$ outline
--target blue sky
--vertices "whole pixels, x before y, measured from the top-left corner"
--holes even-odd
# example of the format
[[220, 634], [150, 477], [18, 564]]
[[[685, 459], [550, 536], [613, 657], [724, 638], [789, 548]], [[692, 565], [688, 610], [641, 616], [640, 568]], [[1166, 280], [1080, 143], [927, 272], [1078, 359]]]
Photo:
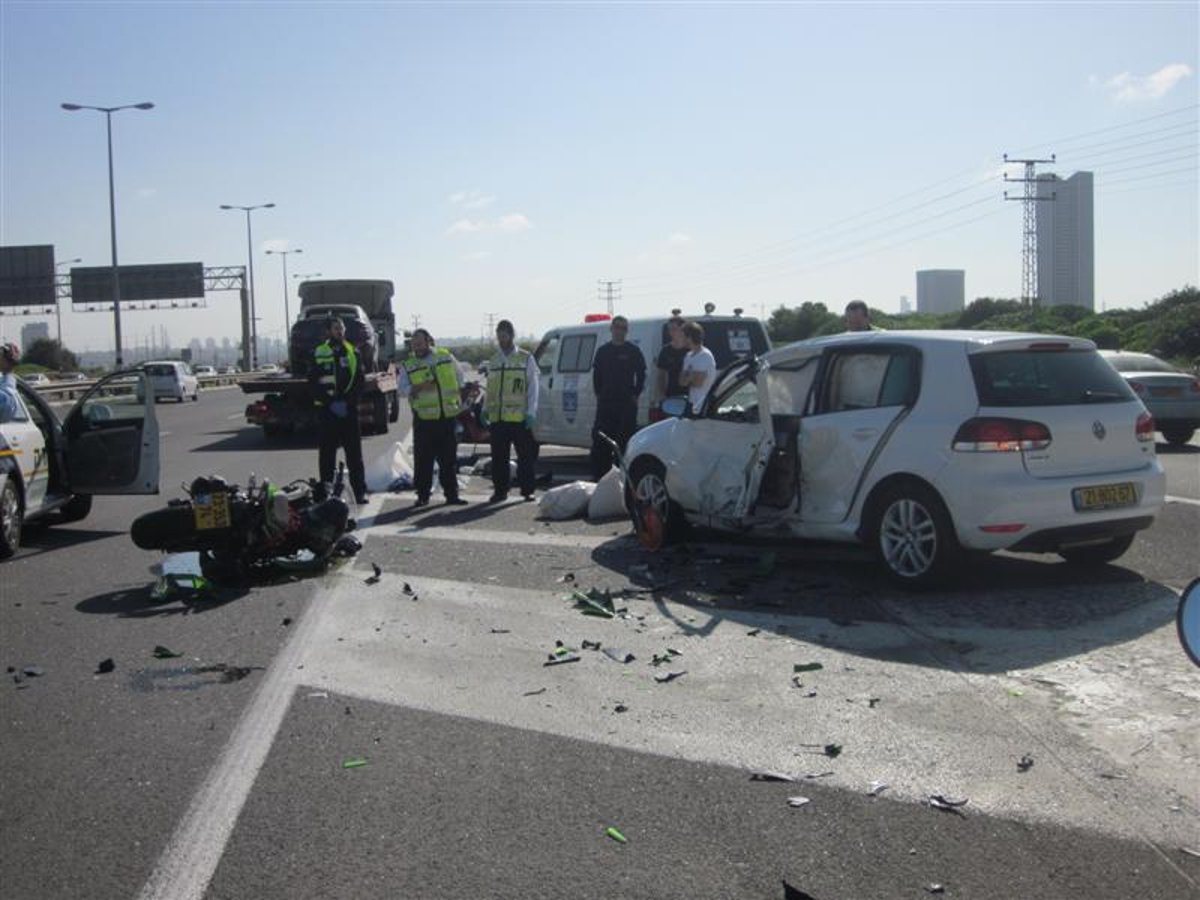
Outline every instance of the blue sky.
[[[123, 264], [200, 260], [209, 265], [242, 265], [246, 256], [245, 218], [218, 205], [275, 202], [276, 208], [255, 213], [255, 269], [261, 334], [280, 334], [284, 326], [281, 264], [266, 248], [301, 248], [289, 271], [394, 279], [401, 321], [417, 316], [439, 336], [479, 334], [489, 313], [512, 318], [522, 333], [536, 333], [598, 309], [597, 280], [622, 279], [621, 311], [634, 316], [711, 303], [755, 312], [814, 299], [838, 308], [856, 296], [888, 311], [915, 294], [915, 269], [964, 268], [968, 298], [1020, 294], [1021, 204], [1002, 201], [1000, 154], [1058, 154], [1057, 173], [1096, 172], [1096, 305], [1131, 306], [1200, 279], [1198, 275], [1198, 4], [747, 4], [29, 3], [4, 0], [0, 8], [0, 245], [54, 243], [59, 258], [107, 265], [109, 248], [103, 116], [59, 109], [62, 101], [104, 106], [151, 100], [157, 108], [114, 116], [119, 249]], [[123, 324], [131, 340], [162, 323], [177, 345], [192, 336], [236, 336], [236, 295], [213, 294], [204, 312], [127, 314]], [[81, 349], [111, 346], [109, 318], [98, 314], [66, 313], [64, 341]], [[22, 320], [6, 315], [0, 328], [15, 332]]]

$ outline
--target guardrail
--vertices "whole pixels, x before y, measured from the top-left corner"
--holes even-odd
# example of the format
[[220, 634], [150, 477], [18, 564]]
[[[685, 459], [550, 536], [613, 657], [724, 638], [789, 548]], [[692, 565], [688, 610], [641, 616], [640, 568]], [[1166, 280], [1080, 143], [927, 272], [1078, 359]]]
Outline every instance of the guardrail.
[[[96, 384], [98, 380], [86, 380], [86, 381], [52, 382], [48, 384], [31, 386], [36, 391], [48, 400], [75, 400], [82, 396]], [[232, 374], [198, 377], [199, 386], [203, 389], [237, 384], [243, 378], [247, 377], [246, 373]]]

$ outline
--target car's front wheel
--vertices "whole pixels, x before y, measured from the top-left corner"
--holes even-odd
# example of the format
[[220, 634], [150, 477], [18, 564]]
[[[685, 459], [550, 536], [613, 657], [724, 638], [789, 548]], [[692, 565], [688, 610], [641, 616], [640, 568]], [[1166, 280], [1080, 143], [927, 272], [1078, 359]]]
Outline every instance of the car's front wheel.
[[871, 533], [875, 550], [893, 582], [907, 588], [922, 589], [940, 584], [952, 573], [963, 555], [954, 531], [952, 521], [941, 500], [935, 492], [921, 484], [907, 483], [888, 487], [874, 505]]
[[1196, 429], [1184, 427], [1163, 427], [1162, 432], [1163, 436], [1167, 443], [1178, 446], [1188, 443], [1191, 439]]
[[633, 518], [638, 541], [648, 550], [656, 551], [679, 539], [684, 531], [683, 509], [670, 497], [665, 481], [665, 468], [655, 460], [636, 463], [631, 472], [631, 485], [627, 492], [627, 506]]
[[20, 497], [15, 480], [10, 476], [3, 476], [3, 483], [0, 487], [0, 558], [9, 558], [19, 549], [22, 527], [22, 513]]
[[1135, 534], [1130, 534], [1115, 538], [1105, 543], [1069, 548], [1062, 548], [1058, 550], [1059, 556], [1069, 563], [1078, 565], [1089, 564], [1102, 564], [1114, 561], [1125, 553], [1130, 547], [1134, 539]]

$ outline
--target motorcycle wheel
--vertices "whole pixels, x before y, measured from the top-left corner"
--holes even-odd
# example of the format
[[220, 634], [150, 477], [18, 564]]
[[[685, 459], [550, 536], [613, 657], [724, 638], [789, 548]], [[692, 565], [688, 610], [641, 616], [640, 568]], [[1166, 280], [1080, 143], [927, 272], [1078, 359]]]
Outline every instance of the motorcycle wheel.
[[226, 550], [202, 550], [199, 557], [201, 573], [207, 579], [215, 583], [225, 583], [240, 580], [245, 574], [245, 568], [238, 557]]
[[170, 552], [175, 552], [195, 549], [195, 524], [191, 504], [181, 505], [153, 511], [145, 514], [135, 520], [130, 529], [131, 538], [136, 545], [143, 549], [155, 549]]

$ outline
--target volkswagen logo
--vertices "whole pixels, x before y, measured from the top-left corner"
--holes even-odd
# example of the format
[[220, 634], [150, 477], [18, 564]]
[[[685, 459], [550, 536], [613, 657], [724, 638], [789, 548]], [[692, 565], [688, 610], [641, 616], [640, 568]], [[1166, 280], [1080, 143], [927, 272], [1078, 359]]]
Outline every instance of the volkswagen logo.
[[1103, 440], [1106, 436], [1106, 430], [1103, 424], [1097, 419], [1093, 424], [1092, 431], [1097, 440]]

